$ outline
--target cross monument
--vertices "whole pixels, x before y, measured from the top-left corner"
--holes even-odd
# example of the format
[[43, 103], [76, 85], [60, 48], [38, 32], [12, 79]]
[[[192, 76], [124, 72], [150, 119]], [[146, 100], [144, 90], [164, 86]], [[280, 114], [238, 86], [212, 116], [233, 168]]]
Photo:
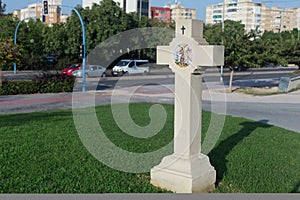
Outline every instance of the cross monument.
[[199, 20], [189, 19], [176, 21], [176, 36], [168, 46], [157, 46], [157, 63], [168, 65], [175, 74], [175, 100], [174, 133], [174, 153], [163, 158], [160, 164], [151, 169], [151, 183], [156, 186], [170, 190], [177, 193], [201, 193], [215, 190], [216, 172], [213, 166], [211, 166], [208, 156], [201, 153], [202, 103], [202, 77], [201, 72], [202, 68], [213, 66], [220, 66], [224, 64], [224, 46], [215, 46], [209, 45], [203, 37], [203, 22]]

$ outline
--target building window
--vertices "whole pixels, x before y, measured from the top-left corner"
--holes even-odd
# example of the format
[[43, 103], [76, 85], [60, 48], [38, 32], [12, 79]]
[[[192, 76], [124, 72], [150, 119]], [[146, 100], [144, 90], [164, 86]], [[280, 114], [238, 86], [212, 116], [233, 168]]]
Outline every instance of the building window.
[[236, 3], [231, 3], [227, 5], [229, 6], [228, 7], [238, 6], [237, 5]]
[[217, 14], [218, 13], [222, 13], [222, 11], [220, 10], [214, 10], [213, 13]]
[[227, 12], [237, 12], [237, 9], [228, 9]]
[[[140, 10], [142, 10], [142, 15], [147, 16], [149, 15], [149, 0], [138, 0], [137, 5], [137, 11], [139, 14]], [[139, 3], [142, 1], [142, 4]], [[141, 4], [141, 8], [140, 6]]]
[[218, 19], [223, 17], [220, 15], [215, 15], [214, 14], [213, 19]]
[[224, 6], [220, 5], [214, 5], [213, 8], [222, 8]]

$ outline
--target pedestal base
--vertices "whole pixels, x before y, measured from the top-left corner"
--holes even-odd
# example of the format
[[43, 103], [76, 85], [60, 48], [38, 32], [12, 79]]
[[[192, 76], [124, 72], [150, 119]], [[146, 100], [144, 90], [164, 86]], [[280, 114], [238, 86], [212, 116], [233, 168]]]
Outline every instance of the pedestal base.
[[156, 166], [151, 169], [151, 183], [156, 186], [172, 191], [176, 193], [204, 193], [215, 190], [216, 172], [214, 168], [210, 165], [209, 159], [206, 155], [202, 154], [191, 156], [187, 158], [180, 157], [173, 154], [168, 156], [164, 157], [160, 164]]

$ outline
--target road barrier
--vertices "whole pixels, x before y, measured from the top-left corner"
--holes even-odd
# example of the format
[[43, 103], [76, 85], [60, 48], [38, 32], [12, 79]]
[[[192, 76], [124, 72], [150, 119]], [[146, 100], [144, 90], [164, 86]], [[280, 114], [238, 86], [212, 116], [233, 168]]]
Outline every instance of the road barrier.
[[288, 92], [299, 87], [300, 87], [300, 76], [298, 75], [295, 76], [281, 77], [279, 85], [279, 87], [278, 87], [280, 92]]

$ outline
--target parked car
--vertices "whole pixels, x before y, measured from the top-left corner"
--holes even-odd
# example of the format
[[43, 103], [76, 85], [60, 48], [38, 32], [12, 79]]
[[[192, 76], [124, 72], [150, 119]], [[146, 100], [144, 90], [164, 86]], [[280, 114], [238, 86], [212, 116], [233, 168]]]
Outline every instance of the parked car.
[[72, 76], [73, 71], [78, 70], [80, 70], [81, 64], [82, 63], [75, 63], [77, 64], [72, 64], [70, 67], [66, 68], [63, 69], [61, 73], [62, 73], [62, 75]]
[[[85, 73], [87, 77], [106, 77], [106, 68], [102, 67], [103, 66], [93, 65], [87, 65], [85, 69]], [[72, 75], [78, 77], [82, 77], [83, 73], [82, 68], [81, 70], [77, 70], [73, 71]]]
[[127, 75], [132, 74], [142, 74], [149, 73], [150, 71], [149, 66], [143, 66], [142, 68], [142, 65], [146, 65], [150, 63], [149, 62], [148, 60], [121, 60], [117, 65], [113, 67], [112, 71], [112, 75], [115, 76], [117, 76], [127, 74]]

